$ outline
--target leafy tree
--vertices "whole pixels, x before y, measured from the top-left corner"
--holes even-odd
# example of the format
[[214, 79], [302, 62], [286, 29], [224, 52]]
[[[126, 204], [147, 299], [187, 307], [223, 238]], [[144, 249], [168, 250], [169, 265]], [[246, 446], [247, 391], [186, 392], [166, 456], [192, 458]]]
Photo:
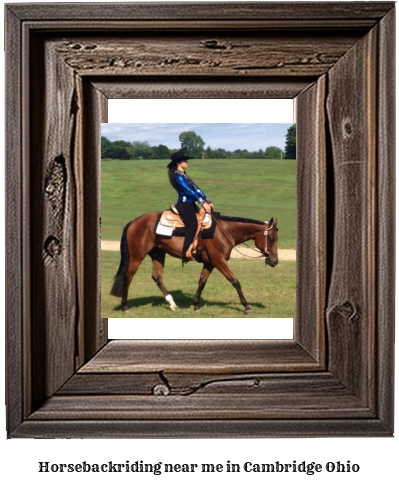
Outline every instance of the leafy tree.
[[274, 146], [270, 146], [266, 148], [264, 155], [265, 159], [282, 159], [284, 155], [284, 152], [278, 147]]
[[[121, 140], [112, 142], [108, 141], [107, 144], [107, 139], [104, 141], [102, 140], [102, 157], [105, 157], [113, 159], [126, 160], [132, 158], [128, 151], [127, 147], [130, 143]], [[104, 150], [103, 148], [104, 144]]]
[[296, 159], [296, 124], [293, 124], [288, 130], [286, 135], [285, 154], [285, 158], [288, 159]]
[[205, 157], [208, 159], [212, 159], [213, 157], [213, 152], [210, 146], [208, 146], [205, 152]]
[[238, 159], [248, 159], [250, 158], [250, 154], [248, 150], [246, 149], [236, 149], [233, 153], [233, 158]]
[[202, 153], [205, 143], [202, 138], [193, 131], [188, 131], [186, 132], [182, 132], [179, 136], [179, 140], [181, 144], [181, 148], [188, 157], [195, 158], [202, 158]]
[[127, 152], [126, 148], [120, 147], [118, 148], [113, 148], [111, 151], [111, 158], [114, 159], [122, 160], [126, 160], [130, 159], [130, 154]]
[[217, 159], [227, 158], [227, 153], [225, 149], [219, 148], [213, 151], [213, 157]]
[[112, 144], [110, 140], [103, 136], [101, 138], [101, 158], [103, 158], [110, 157], [108, 153], [109, 150]]
[[133, 157], [137, 159], [139, 158], [142, 159], [151, 159], [153, 154], [152, 148], [148, 142], [136, 141], [135, 140], [132, 144], [133, 152]]
[[170, 152], [167, 146], [161, 144], [156, 147], [153, 147], [153, 154], [155, 159], [169, 159], [170, 157]]

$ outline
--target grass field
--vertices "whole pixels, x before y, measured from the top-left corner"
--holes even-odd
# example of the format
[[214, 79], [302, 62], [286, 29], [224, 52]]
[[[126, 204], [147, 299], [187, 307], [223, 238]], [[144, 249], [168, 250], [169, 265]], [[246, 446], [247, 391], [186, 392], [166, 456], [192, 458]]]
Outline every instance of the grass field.
[[109, 295], [115, 273], [119, 264], [119, 252], [102, 251], [101, 255], [102, 273], [101, 279], [102, 283], [101, 293], [102, 317], [115, 318], [172, 318], [215, 318], [219, 317], [228, 318], [250, 317], [290, 318], [295, 317], [295, 297], [296, 293], [295, 262], [282, 260], [276, 268], [265, 267], [263, 260], [254, 260], [242, 258], [230, 259], [230, 266], [241, 284], [244, 295], [253, 311], [252, 315], [244, 315], [237, 293], [231, 284], [215, 269], [210, 276], [201, 297], [199, 312], [194, 312], [192, 305], [202, 267], [199, 263], [191, 262], [182, 269], [180, 260], [167, 256], [164, 274], [164, 282], [179, 308], [178, 312], [172, 312], [158, 288], [151, 278], [152, 266], [149, 256], [143, 261], [130, 286], [128, 302], [130, 309], [129, 313], [123, 315], [120, 304], [121, 299]]
[[[213, 202], [216, 210], [224, 215], [257, 219], [263, 221], [278, 218], [279, 237], [278, 248], [296, 249], [296, 162], [291, 160], [220, 160], [190, 160], [187, 172], [195, 182]], [[103, 160], [101, 179], [101, 239], [119, 241], [125, 224], [148, 211], [162, 211], [177, 201], [177, 193], [169, 183], [166, 167], [169, 161], [150, 160], [130, 161], [117, 161]], [[276, 268], [265, 268], [263, 260], [236, 258], [229, 261], [235, 275], [242, 285], [244, 294], [253, 311], [252, 317], [295, 318], [296, 288], [296, 262], [281, 261]], [[218, 271], [214, 270], [203, 293], [202, 310], [195, 314], [191, 305], [195, 294], [202, 266], [193, 262], [182, 269], [181, 261], [167, 256], [164, 282], [180, 309], [174, 316], [182, 318], [244, 317], [242, 305], [234, 288]], [[135, 276], [129, 290], [129, 312], [126, 317], [155, 318], [171, 317], [171, 312], [160, 291], [151, 278], [151, 261], [147, 256]], [[120, 299], [109, 295], [113, 279], [118, 268], [120, 253], [102, 251], [101, 256], [101, 290], [102, 318], [121, 318]]]
[[[296, 248], [296, 162], [291, 160], [220, 160], [189, 160], [188, 173], [194, 181], [213, 202], [217, 211], [224, 215], [251, 218], [263, 221], [278, 217], [279, 239], [279, 248]], [[162, 211], [177, 201], [177, 194], [168, 182], [166, 165], [169, 161], [150, 160], [130, 161], [118, 161], [102, 160], [101, 193], [102, 240], [120, 240], [123, 228], [127, 222], [149, 211]]]

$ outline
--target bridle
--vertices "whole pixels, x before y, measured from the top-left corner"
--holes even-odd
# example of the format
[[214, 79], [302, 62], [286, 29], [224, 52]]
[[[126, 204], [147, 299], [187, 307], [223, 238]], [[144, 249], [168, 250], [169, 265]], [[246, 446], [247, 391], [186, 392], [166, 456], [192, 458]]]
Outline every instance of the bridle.
[[[269, 232], [275, 225], [274, 221], [273, 224], [264, 231], [265, 241], [265, 248], [264, 255], [267, 256], [268, 254], [268, 238]], [[269, 224], [266, 220], [265, 223], [265, 224]]]
[[[258, 259], [259, 258], [267, 258], [268, 256], [268, 236], [269, 232], [275, 225], [275, 223], [274, 223], [264, 231], [265, 241], [265, 248], [264, 252], [263, 252], [256, 248], [254, 248], [244, 242], [242, 242], [245, 246], [258, 253], [262, 255], [260, 255], [255, 257], [251, 256], [248, 256], [242, 253], [236, 248], [235, 249], [239, 254], [244, 256], [248, 258]], [[226, 237], [230, 244], [233, 249], [236, 246], [230, 241], [230, 237], [219, 223], [217, 219], [211, 214], [211, 216], [222, 231]], [[264, 224], [269, 224], [266, 220]]]

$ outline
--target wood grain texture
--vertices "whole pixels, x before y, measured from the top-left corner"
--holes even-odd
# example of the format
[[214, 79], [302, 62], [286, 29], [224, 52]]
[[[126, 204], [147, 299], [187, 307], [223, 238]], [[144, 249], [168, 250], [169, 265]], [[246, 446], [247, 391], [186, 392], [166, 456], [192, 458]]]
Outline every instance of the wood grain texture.
[[[57, 396], [70, 395], [116, 395], [121, 394], [125, 396], [171, 395], [188, 396], [198, 393], [203, 394], [224, 394], [233, 396], [240, 393], [263, 395], [273, 395], [275, 403], [278, 397], [282, 398], [282, 408], [286, 408], [288, 403], [284, 404], [289, 390], [298, 394], [308, 391], [309, 397], [314, 391], [321, 395], [331, 396], [335, 394], [346, 395], [345, 387], [331, 374], [325, 372], [317, 374], [306, 372], [284, 373], [262, 373], [214, 374], [175, 372], [166, 370], [158, 373], [121, 373], [117, 372], [107, 373], [86, 373], [82, 371], [75, 375], [57, 392]], [[326, 407], [330, 400], [326, 397]]]
[[356, 2], [355, 6], [348, 2], [341, 3], [333, 2], [318, 4], [303, 2], [300, 7], [288, 2], [275, 2], [271, 3], [250, 2], [240, 3], [226, 2], [222, 4], [209, 2], [193, 3], [187, 3], [184, 8], [179, 4], [168, 3], [145, 4], [134, 3], [124, 4], [85, 4], [81, 5], [67, 4], [37, 4], [33, 10], [28, 4], [14, 5], [7, 6], [20, 20], [71, 20], [75, 22], [84, 19], [92, 21], [138, 19], [145, 20], [173, 20], [175, 25], [192, 19], [197, 21], [228, 20], [236, 19], [246, 23], [253, 20], [266, 19], [283, 22], [289, 20], [295, 21], [305, 26], [307, 22], [326, 20], [330, 22], [339, 21], [340, 25], [346, 21], [350, 21], [363, 25], [369, 20], [376, 22], [382, 18], [387, 12], [393, 8], [393, 2], [379, 2], [375, 5], [365, 2]]
[[321, 367], [316, 360], [305, 350], [295, 342], [291, 340], [186, 340], [112, 340], [89, 362], [79, 370], [83, 373], [102, 373], [117, 372], [122, 373], [153, 372], [179, 372], [209, 374], [241, 372], [256, 372], [282, 370], [316, 370]]
[[[393, 110], [394, 70], [391, 60], [394, 41], [394, 4], [385, 2], [317, 4], [247, 4], [190, 4], [183, 12], [177, 4], [77, 5], [7, 5], [6, 57], [9, 67], [7, 112], [18, 128], [7, 133], [7, 306], [8, 434], [12, 437], [143, 437], [298, 436], [390, 436], [393, 431], [393, 362], [394, 284], [393, 265], [384, 258], [394, 252], [394, 114]], [[152, 98], [219, 97], [233, 98], [296, 97], [298, 116], [298, 149], [299, 219], [309, 230], [309, 245], [300, 247], [298, 313], [292, 342], [107, 342], [106, 320], [101, 320], [99, 310], [99, 150], [100, 122], [106, 119], [106, 99], [112, 96]]]
[[128, 76], [115, 78], [92, 77], [92, 85], [108, 99], [125, 98], [131, 99], [162, 98], [172, 99], [185, 98], [220, 98], [222, 89], [223, 98], [235, 99], [250, 98], [295, 98], [313, 82], [312, 78], [272, 79], [265, 77], [250, 79], [223, 78], [223, 87], [220, 81], [207, 78], [194, 77], [190, 78], [170, 77], [162, 79], [155, 77]]
[[[327, 153], [325, 131], [325, 123], [326, 76], [322, 76], [305, 90], [296, 98], [297, 124], [297, 254], [297, 318], [295, 322], [295, 337], [301, 345], [321, 363], [325, 364], [326, 357], [324, 316], [326, 304], [327, 252], [327, 183], [326, 179], [327, 167]], [[319, 323], [316, 328], [304, 325], [306, 323]], [[321, 241], [326, 244], [320, 246]], [[314, 299], [307, 299], [310, 295]]]
[[295, 70], [295, 76], [318, 76], [326, 72], [356, 41], [359, 35], [355, 33], [342, 34], [338, 38], [332, 34], [326, 33], [311, 36], [304, 33], [293, 35], [254, 34], [236, 31], [233, 35], [211, 36], [185, 32], [180, 35], [174, 34], [149, 36], [148, 33], [121, 36], [115, 41], [111, 38], [97, 36], [80, 38], [76, 37], [71, 41], [57, 42], [56, 49], [66, 64], [83, 75], [97, 76], [118, 75], [142, 76], [155, 74], [158, 76], [195, 75], [248, 77], [263, 76], [290, 77]]
[[83, 204], [85, 208], [84, 215], [84, 269], [85, 277], [84, 281], [85, 311], [84, 343], [85, 343], [84, 357], [85, 362], [102, 347], [108, 340], [107, 321], [101, 319], [101, 304], [100, 300], [101, 292], [100, 266], [98, 264], [101, 258], [101, 230], [100, 226], [101, 210], [101, 120], [104, 115], [104, 96], [90, 83], [85, 83], [84, 88], [84, 99], [83, 130], [85, 143], [83, 155], [84, 167], [84, 184], [85, 192]]
[[5, 152], [7, 161], [5, 173], [7, 184], [5, 199], [6, 222], [18, 221], [22, 224], [7, 226], [5, 245], [6, 246], [5, 269], [7, 278], [6, 293], [6, 341], [7, 355], [6, 368], [7, 372], [6, 395], [8, 404], [7, 411], [7, 422], [11, 431], [21, 423], [24, 416], [24, 375], [24, 364], [21, 360], [24, 344], [24, 326], [26, 318], [23, 311], [26, 305], [25, 296], [26, 288], [24, 284], [23, 271], [25, 261], [22, 233], [22, 226], [27, 220], [23, 199], [23, 184], [26, 179], [26, 168], [23, 164], [22, 127], [22, 105], [24, 101], [21, 95], [22, 65], [11, 61], [18, 57], [22, 47], [22, 39], [19, 20], [12, 12], [5, 10], [6, 24], [5, 48], [8, 54], [5, 65], [5, 70], [9, 75], [6, 80], [6, 87], [7, 95], [5, 107], [5, 118], [14, 129], [8, 136], [6, 140]]
[[280, 420], [276, 419], [248, 420], [195, 420], [191, 418], [187, 420], [153, 420], [125, 420], [112, 418], [112, 420], [51, 420], [25, 421], [15, 433], [15, 438], [133, 438], [244, 438], [285, 437], [292, 438], [303, 437], [307, 438], [318, 437], [381, 437], [393, 434], [389, 428], [381, 428], [381, 422], [377, 419], [347, 419], [343, 418], [331, 419], [326, 418], [320, 419], [293, 418]]
[[378, 97], [376, 101], [378, 125], [377, 138], [376, 164], [377, 194], [377, 220], [376, 225], [378, 237], [376, 243], [376, 280], [379, 284], [377, 291], [376, 301], [378, 329], [376, 331], [377, 346], [375, 351], [377, 357], [385, 356], [386, 360], [381, 363], [377, 371], [377, 386], [378, 390], [377, 403], [379, 417], [392, 429], [394, 422], [394, 374], [392, 368], [394, 361], [395, 331], [395, 286], [391, 284], [395, 282], [395, 237], [395, 198], [391, 196], [395, 194], [395, 166], [396, 162], [395, 147], [391, 142], [396, 137], [395, 100], [395, 38], [395, 11], [391, 10], [382, 20], [379, 25], [379, 42], [381, 47], [378, 59], [378, 74], [377, 81], [379, 88]]
[[[100, 108], [100, 119], [95, 121], [96, 126], [98, 131], [98, 123], [108, 123], [108, 99], [103, 92], [97, 89], [92, 81], [92, 88], [96, 93], [96, 98], [98, 101]], [[94, 342], [98, 347], [92, 351], [87, 350], [87, 353], [95, 353], [100, 348], [108, 342], [108, 319], [101, 319], [97, 340]], [[98, 229], [97, 233], [99, 246], [97, 252], [101, 252], [101, 207], [97, 209], [97, 216]], [[99, 295], [98, 309], [101, 315], [101, 304], [100, 300], [101, 292], [101, 284], [100, 269], [99, 267], [97, 279], [98, 279]], [[96, 186], [97, 198], [101, 198], [101, 175], [99, 179], [97, 174], [97, 188]], [[101, 153], [99, 156], [101, 160]]]
[[376, 230], [375, 195], [376, 177], [375, 170], [376, 116], [375, 96], [376, 92], [375, 67], [376, 30], [371, 30], [369, 34], [360, 40], [328, 73], [329, 87], [327, 110], [331, 141], [334, 184], [334, 204], [332, 236], [333, 240], [333, 251], [327, 315], [327, 323], [330, 347], [330, 367], [350, 390], [369, 403], [375, 378], [369, 359], [374, 352], [375, 316], [374, 286], [375, 280], [375, 236]]
[[[50, 48], [47, 52], [46, 63], [39, 63], [46, 48], [39, 39], [33, 46], [38, 62], [32, 72], [32, 85], [31, 102], [32, 106], [31, 145], [31, 159], [35, 164], [35, 170], [31, 172], [31, 221], [33, 236], [31, 247], [32, 255], [32, 345], [32, 377], [34, 392], [32, 403], [37, 404], [53, 394], [75, 370], [75, 329], [78, 312], [76, 297], [76, 243], [75, 236], [76, 190], [74, 174], [73, 142], [75, 134], [77, 103], [75, 81], [73, 73]], [[42, 79], [57, 79], [57, 83], [48, 84], [44, 87]], [[52, 110], [46, 110], [46, 106], [57, 108]], [[44, 376], [42, 370], [46, 371]]]
[[[362, 407], [357, 398], [348, 394], [338, 394], [336, 389], [328, 394], [324, 391], [318, 394], [314, 391], [310, 392], [290, 393], [273, 395], [269, 394], [252, 394], [237, 390], [233, 392], [237, 399], [233, 403], [229, 394], [197, 394], [190, 396], [162, 396], [158, 397], [150, 396], [133, 397], [121, 395], [115, 396], [55, 396], [47, 401], [45, 405], [30, 416], [30, 421], [53, 420], [62, 417], [66, 420], [149, 420], [153, 418], [160, 420], [186, 420], [190, 419], [203, 420], [231, 420], [288, 419], [292, 418], [313, 419], [313, 412], [316, 408], [319, 412], [317, 419], [347, 419], [351, 417], [359, 419], [372, 418], [372, 412], [367, 408]], [[295, 405], [291, 399], [295, 399]]]
[[[52, 420], [62, 414], [65, 419], [75, 420], [80, 419], [84, 420], [111, 419], [126, 420], [149, 419], [155, 415], [159, 419], [187, 419], [194, 417], [199, 420], [213, 420], [223, 418], [227, 420], [255, 419], [313, 418], [315, 409], [319, 410], [318, 419], [358, 417], [373, 418], [373, 411], [360, 405], [359, 398], [349, 393], [339, 380], [329, 373], [310, 374], [306, 373], [286, 374], [285, 373], [258, 375], [210, 376], [201, 383], [197, 377], [197, 388], [188, 389], [185, 374], [130, 374], [127, 378], [120, 374], [78, 374], [61, 390], [38, 411], [31, 416], [31, 421]], [[170, 391], [164, 394], [156, 394], [157, 389], [161, 384]], [[152, 388], [148, 391], [148, 384], [152, 384]], [[119, 382], [119, 391], [117, 384], [113, 381]], [[120, 392], [122, 385], [124, 390]]]
[[[77, 373], [57, 392], [61, 395], [118, 395], [123, 390], [125, 395], [152, 395], [155, 387], [162, 384], [167, 388], [161, 374], [151, 374], [147, 373], [127, 374], [114, 373], [110, 374], [91, 374]], [[163, 389], [158, 387], [157, 391], [169, 393], [167, 389]]]

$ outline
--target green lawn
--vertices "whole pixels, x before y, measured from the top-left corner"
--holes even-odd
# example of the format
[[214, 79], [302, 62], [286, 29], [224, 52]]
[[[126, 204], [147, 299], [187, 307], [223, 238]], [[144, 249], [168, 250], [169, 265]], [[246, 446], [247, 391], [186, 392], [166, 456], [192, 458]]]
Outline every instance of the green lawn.
[[202, 294], [200, 304], [202, 309], [198, 312], [194, 312], [192, 303], [197, 287], [202, 265], [192, 262], [182, 268], [180, 260], [167, 256], [164, 274], [164, 284], [173, 297], [179, 308], [178, 312], [171, 312], [161, 292], [151, 278], [152, 264], [149, 256], [143, 261], [130, 286], [128, 299], [129, 313], [123, 314], [120, 305], [121, 299], [109, 295], [113, 280], [118, 268], [120, 256], [119, 252], [101, 251], [101, 267], [102, 271], [101, 282], [101, 317], [106, 318], [172, 318], [214, 318], [218, 317], [229, 318], [251, 317], [256, 318], [294, 318], [296, 310], [296, 267], [294, 261], [281, 261], [275, 268], [265, 267], [263, 259], [257, 260], [241, 258], [230, 259], [230, 266], [241, 284], [244, 295], [253, 311], [252, 315], [244, 315], [236, 290], [217, 270], [213, 271]]
[[[279, 238], [279, 248], [296, 248], [296, 162], [292, 160], [220, 160], [189, 160], [188, 174], [213, 202], [216, 210], [224, 215], [250, 218], [268, 221], [271, 217], [278, 218]], [[166, 165], [169, 161], [152, 160], [128, 161], [118, 161], [102, 160], [102, 202], [102, 240], [120, 240], [123, 228], [127, 222], [149, 211], [162, 211], [177, 201], [177, 194], [168, 181]]]

